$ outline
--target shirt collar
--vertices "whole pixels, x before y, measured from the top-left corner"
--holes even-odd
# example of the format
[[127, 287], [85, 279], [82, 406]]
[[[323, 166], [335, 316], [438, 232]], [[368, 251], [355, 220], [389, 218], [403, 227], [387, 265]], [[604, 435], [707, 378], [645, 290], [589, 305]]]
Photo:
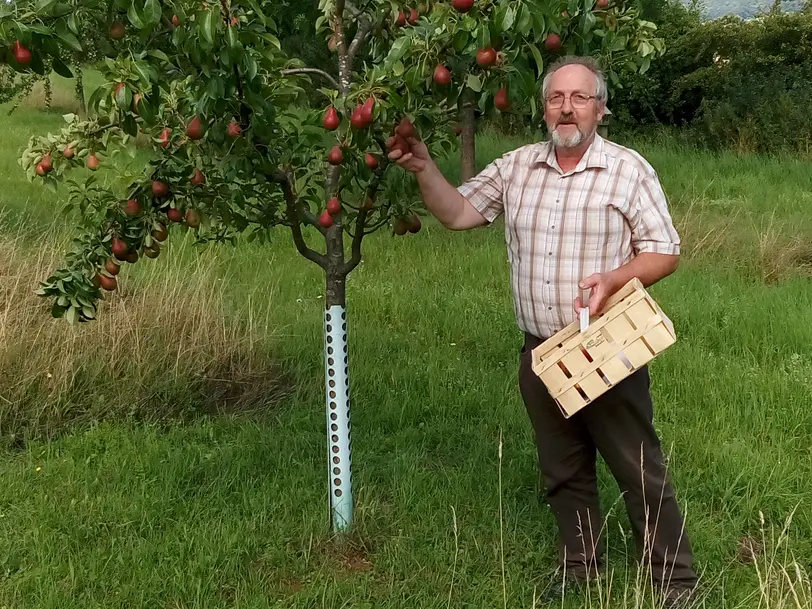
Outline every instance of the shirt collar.
[[[600, 135], [596, 133], [592, 143], [582, 157], [572, 173], [583, 171], [588, 168], [599, 168], [606, 169], [608, 165], [604, 148], [605, 146], [605, 141]], [[563, 172], [558, 163], [555, 153], [555, 148], [551, 141], [537, 143], [536, 156], [532, 164], [541, 163], [549, 166], [561, 173]]]

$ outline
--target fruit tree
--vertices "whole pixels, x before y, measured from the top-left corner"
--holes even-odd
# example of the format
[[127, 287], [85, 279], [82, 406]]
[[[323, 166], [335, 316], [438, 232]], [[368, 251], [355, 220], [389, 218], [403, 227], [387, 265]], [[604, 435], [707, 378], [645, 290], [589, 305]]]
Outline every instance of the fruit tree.
[[[409, 147], [405, 138], [416, 131], [435, 156], [453, 151], [456, 139], [450, 116], [474, 93], [481, 108], [491, 99], [502, 111], [522, 99], [534, 110], [539, 90], [538, 76], [548, 55], [601, 38], [608, 54], [642, 61], [641, 45], [658, 46], [631, 10], [615, 5], [598, 11], [586, 10], [583, 0], [457, 0], [402, 7], [389, 0], [322, 0], [318, 26], [337, 63], [333, 74], [284, 54], [276, 34], [273, 0], [170, 1], [166, 0], [108, 0], [104, 11], [78, 13], [73, 4], [43, 0], [2, 12], [0, 38], [8, 50], [4, 61], [20, 72], [40, 69], [44, 62], [68, 70], [85, 19], [101, 19], [96, 24], [121, 51], [109, 54], [96, 65], [106, 80], [88, 99], [88, 118], [66, 115], [66, 125], [57, 133], [32, 136], [19, 161], [30, 179], [66, 191], [66, 205], [77, 217], [76, 239], [62, 266], [42, 282], [39, 294], [51, 302], [51, 315], [85, 323], [100, 315], [99, 306], [127, 275], [121, 267], [161, 255], [171, 231], [194, 231], [199, 241], [239, 243], [244, 240], [265, 240], [275, 227], [287, 229], [298, 252], [324, 270], [327, 291], [324, 316], [325, 386], [329, 455], [331, 522], [335, 530], [345, 530], [352, 522], [345, 280], [361, 260], [363, 237], [387, 225], [396, 236], [420, 231], [416, 183], [386, 159], [388, 149]], [[101, 184], [96, 172], [115, 171], [114, 155], [133, 144], [137, 136], [151, 144], [150, 157], [137, 178]], [[563, 46], [549, 42], [560, 34]]]

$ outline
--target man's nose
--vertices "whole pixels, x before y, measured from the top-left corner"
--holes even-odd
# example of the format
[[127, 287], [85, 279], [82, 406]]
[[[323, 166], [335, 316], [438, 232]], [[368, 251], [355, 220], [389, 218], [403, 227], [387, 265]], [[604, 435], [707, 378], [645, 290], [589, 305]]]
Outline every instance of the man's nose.
[[572, 113], [573, 108], [571, 102], [570, 97], [565, 95], [561, 110], [562, 113], [568, 113], [566, 114]]

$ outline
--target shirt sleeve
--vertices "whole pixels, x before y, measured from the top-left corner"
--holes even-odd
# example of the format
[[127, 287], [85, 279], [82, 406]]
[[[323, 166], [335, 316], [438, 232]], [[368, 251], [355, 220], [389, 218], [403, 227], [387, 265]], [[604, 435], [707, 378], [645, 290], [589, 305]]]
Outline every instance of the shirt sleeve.
[[636, 253], [655, 253], [680, 255], [680, 239], [668, 209], [668, 200], [655, 173], [642, 176], [637, 188], [635, 196], [632, 201], [630, 220], [632, 232], [632, 243]]
[[471, 202], [474, 207], [490, 224], [505, 211], [503, 197], [504, 190], [503, 159], [499, 158], [493, 161], [478, 174], [458, 187], [458, 191]]

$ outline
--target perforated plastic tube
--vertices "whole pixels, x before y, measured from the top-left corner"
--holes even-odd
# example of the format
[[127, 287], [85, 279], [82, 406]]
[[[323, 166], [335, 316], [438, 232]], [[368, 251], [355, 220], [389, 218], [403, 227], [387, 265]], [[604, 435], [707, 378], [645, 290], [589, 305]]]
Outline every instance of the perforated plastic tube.
[[334, 531], [345, 531], [352, 524], [353, 508], [351, 471], [351, 440], [350, 435], [348, 358], [346, 312], [343, 306], [335, 305], [326, 309], [324, 319], [325, 353], [326, 404], [329, 453], [330, 502], [331, 526]]

